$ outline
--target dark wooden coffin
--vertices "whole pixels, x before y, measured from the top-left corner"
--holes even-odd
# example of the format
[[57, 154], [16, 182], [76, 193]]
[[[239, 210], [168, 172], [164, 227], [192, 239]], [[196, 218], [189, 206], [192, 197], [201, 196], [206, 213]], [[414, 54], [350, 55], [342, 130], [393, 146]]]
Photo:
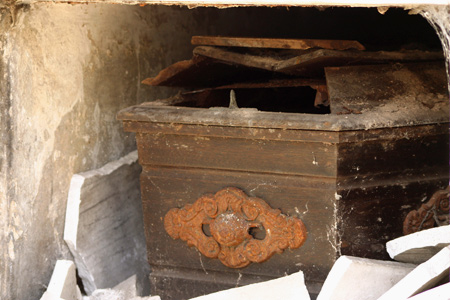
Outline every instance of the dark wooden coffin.
[[[126, 131], [135, 132], [140, 162], [143, 168], [141, 186], [148, 257], [152, 270], [150, 277], [153, 294], [161, 295], [162, 299], [184, 299], [223, 289], [274, 278], [302, 270], [311, 293], [316, 294], [335, 260], [341, 255], [351, 255], [370, 258], [387, 259], [385, 241], [401, 236], [405, 217], [436, 191], [448, 185], [448, 110], [416, 109], [413, 118], [400, 110], [381, 114], [376, 110], [357, 114], [325, 115], [267, 112], [250, 109], [200, 108], [170, 106], [158, 101], [131, 107], [120, 112], [118, 118], [122, 120]], [[180, 239], [174, 239], [165, 231], [164, 218], [171, 209], [185, 207], [206, 194], [213, 194], [227, 187], [238, 188], [251, 197], [257, 197], [287, 216], [299, 218], [306, 228], [307, 238], [301, 247], [275, 254], [263, 263], [252, 263], [243, 268], [229, 268], [218, 259], [207, 258], [195, 247], [190, 247]]]

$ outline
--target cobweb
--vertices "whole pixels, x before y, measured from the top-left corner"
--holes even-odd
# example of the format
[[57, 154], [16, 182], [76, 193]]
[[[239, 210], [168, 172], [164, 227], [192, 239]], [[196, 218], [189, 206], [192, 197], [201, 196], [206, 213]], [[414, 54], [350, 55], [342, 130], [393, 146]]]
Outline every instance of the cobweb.
[[[447, 79], [450, 79], [450, 14], [450, 5], [430, 5], [421, 7], [418, 12], [428, 21], [435, 30], [439, 37], [441, 41], [446, 62]], [[449, 92], [450, 94], [450, 82], [448, 85]]]

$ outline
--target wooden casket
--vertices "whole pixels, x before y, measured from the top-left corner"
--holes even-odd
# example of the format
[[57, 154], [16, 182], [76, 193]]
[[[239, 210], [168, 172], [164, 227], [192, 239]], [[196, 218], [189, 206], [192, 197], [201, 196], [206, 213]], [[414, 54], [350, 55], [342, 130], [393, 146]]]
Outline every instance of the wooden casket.
[[[219, 290], [274, 278], [302, 270], [311, 293], [316, 295], [334, 262], [341, 254], [386, 260], [385, 242], [402, 235], [406, 216], [416, 209], [436, 191], [448, 186], [448, 96], [445, 90], [424, 95], [388, 96], [386, 84], [379, 87], [382, 97], [375, 99], [367, 91], [355, 89], [343, 93], [339, 86], [349, 86], [348, 78], [365, 78], [360, 76], [344, 76], [355, 70], [343, 68], [331, 68], [326, 71], [329, 97], [344, 113], [318, 114], [308, 114], [261, 111], [253, 108], [230, 109], [209, 103], [203, 107], [188, 107], [168, 101], [150, 102], [124, 109], [118, 115], [126, 131], [135, 132], [140, 162], [142, 166], [141, 188], [152, 293], [167, 299], [184, 299]], [[373, 101], [356, 101], [356, 95]], [[236, 90], [238, 104], [240, 90]]]

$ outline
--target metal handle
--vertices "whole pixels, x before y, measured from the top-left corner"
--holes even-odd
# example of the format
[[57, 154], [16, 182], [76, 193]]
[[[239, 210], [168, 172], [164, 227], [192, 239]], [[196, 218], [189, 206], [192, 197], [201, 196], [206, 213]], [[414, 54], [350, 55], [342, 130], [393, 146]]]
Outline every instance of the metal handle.
[[[226, 266], [232, 268], [242, 268], [253, 262], [261, 263], [267, 260], [275, 253], [281, 253], [287, 248], [294, 249], [300, 247], [306, 239], [307, 234], [305, 226], [300, 219], [283, 215], [280, 210], [271, 208], [264, 200], [253, 197], [249, 197], [239, 189], [231, 187], [221, 190], [213, 195], [206, 195], [200, 198], [193, 204], [188, 204], [181, 208], [173, 208], [166, 215], [164, 221], [165, 230], [172, 238], [186, 241], [189, 246], [194, 246], [204, 255], [210, 258], [217, 258]], [[263, 230], [263, 238], [252, 235], [253, 228]], [[205, 226], [209, 226], [209, 232], [205, 231]]]

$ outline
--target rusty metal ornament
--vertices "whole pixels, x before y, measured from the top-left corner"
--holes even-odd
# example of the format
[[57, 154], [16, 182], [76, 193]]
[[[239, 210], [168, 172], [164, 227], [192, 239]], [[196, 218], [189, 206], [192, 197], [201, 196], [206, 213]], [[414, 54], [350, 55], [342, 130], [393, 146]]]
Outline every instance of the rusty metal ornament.
[[403, 224], [403, 234], [405, 235], [413, 233], [421, 230], [426, 229], [432, 228], [436, 226], [449, 225], [449, 186], [446, 189], [435, 192], [428, 202], [421, 205], [421, 207], [417, 210], [410, 211], [406, 217]]
[[[277, 209], [272, 209], [264, 200], [248, 196], [238, 188], [229, 187], [219, 191], [215, 194], [210, 194], [200, 197], [195, 203], [186, 205], [182, 208], [171, 208], [164, 218], [164, 228], [173, 239], [180, 239], [187, 242], [188, 246], [194, 246], [204, 255], [209, 258], [217, 258], [226, 266], [232, 268], [242, 268], [253, 262], [260, 263], [266, 261], [275, 253], [281, 253], [287, 248], [293, 249], [298, 248], [303, 244], [307, 236], [306, 228], [301, 220], [294, 217], [288, 217], [284, 215]], [[265, 236], [262, 240], [255, 238], [250, 234], [253, 227], [265, 231]], [[209, 226], [210, 233], [204, 231], [204, 226]]]

